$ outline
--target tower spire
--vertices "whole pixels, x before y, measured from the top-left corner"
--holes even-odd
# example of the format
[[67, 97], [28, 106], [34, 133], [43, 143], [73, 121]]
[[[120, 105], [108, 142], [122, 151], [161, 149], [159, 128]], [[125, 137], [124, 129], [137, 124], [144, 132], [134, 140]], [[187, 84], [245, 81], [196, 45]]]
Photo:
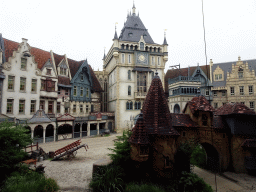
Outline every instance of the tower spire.
[[133, 11], [133, 15], [137, 14], [136, 13], [136, 9], [134, 1], [133, 2], [133, 8], [132, 6]]
[[165, 29], [164, 34], [164, 40], [163, 45], [168, 45], [167, 42], [166, 37], [166, 33], [167, 29]]
[[114, 39], [118, 39], [116, 28], [116, 26], [118, 23], [116, 21], [115, 26], [115, 32]]

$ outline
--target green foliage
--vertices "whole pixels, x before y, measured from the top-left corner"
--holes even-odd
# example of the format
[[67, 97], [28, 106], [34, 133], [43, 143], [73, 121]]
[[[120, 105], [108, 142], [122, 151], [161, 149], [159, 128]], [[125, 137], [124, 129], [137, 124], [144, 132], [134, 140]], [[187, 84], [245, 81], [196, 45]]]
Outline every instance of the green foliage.
[[187, 192], [213, 192], [213, 191], [212, 187], [208, 184], [204, 182], [204, 180], [196, 175], [197, 174], [191, 173], [183, 172], [181, 177], [179, 181], [180, 186], [178, 187], [181, 189]]
[[2, 190], [2, 192], [25, 192], [29, 191], [38, 192], [52, 192], [57, 191], [60, 189], [55, 180], [51, 178], [45, 178], [45, 176], [30, 169], [29, 169], [27, 165], [21, 165], [18, 170], [12, 173], [11, 173], [10, 177], [7, 178], [4, 186]]
[[130, 152], [131, 148], [130, 143], [128, 141], [129, 137], [131, 136], [132, 132], [128, 130], [125, 130], [122, 136], [117, 136], [117, 140], [114, 144], [114, 149], [109, 148], [107, 148], [115, 153], [111, 154], [108, 154], [113, 161], [114, 164], [119, 165], [123, 165], [127, 164], [127, 162], [131, 160], [130, 156]]
[[95, 192], [106, 192], [104, 191], [112, 192], [116, 192], [123, 191], [123, 187], [125, 183], [124, 183], [122, 179], [123, 173], [124, 172], [121, 167], [112, 165], [108, 165], [108, 166], [99, 167], [97, 173], [94, 173], [92, 180], [89, 185], [93, 190]]
[[104, 134], [104, 137], [106, 137], [110, 136], [110, 134]]
[[130, 183], [126, 186], [125, 191], [126, 192], [164, 192], [166, 191], [161, 188], [155, 185], [149, 184], [141, 184], [141, 185], [133, 183]]
[[8, 177], [2, 190], [2, 192], [26, 192], [30, 191], [37, 192], [52, 192], [57, 191], [59, 190], [59, 186], [57, 185], [56, 181], [50, 178], [44, 178], [46, 177], [42, 174], [41, 174], [29, 169], [27, 165], [21, 165], [19, 169], [11, 174], [10, 177]]
[[4, 173], [6, 174], [1, 174], [0, 180], [2, 181], [7, 175], [7, 173], [11, 173], [15, 168], [15, 165], [26, 158], [27, 157], [27, 153], [26, 153], [21, 149], [23, 148], [29, 144], [33, 142], [30, 135], [26, 133], [28, 131], [24, 127], [20, 125], [17, 126], [16, 127], [14, 123], [4, 122], [0, 124], [0, 173]]
[[204, 149], [201, 145], [197, 145], [194, 149], [191, 155], [191, 157], [190, 161], [192, 164], [202, 168], [205, 168], [206, 164], [206, 153]]

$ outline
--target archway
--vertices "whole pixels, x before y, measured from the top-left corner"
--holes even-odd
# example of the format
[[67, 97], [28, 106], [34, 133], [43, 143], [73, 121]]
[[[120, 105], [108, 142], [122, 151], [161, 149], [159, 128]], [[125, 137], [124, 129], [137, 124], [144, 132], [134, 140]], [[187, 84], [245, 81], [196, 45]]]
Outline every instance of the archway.
[[54, 141], [54, 128], [52, 124], [49, 124], [46, 128], [45, 138], [45, 142], [50, 142]]
[[215, 147], [208, 143], [201, 143], [201, 144], [204, 149], [206, 153], [206, 169], [208, 169], [215, 172], [219, 172], [220, 170], [220, 165], [219, 154]]
[[75, 123], [74, 130], [74, 138], [76, 138], [80, 137], [80, 125], [78, 122], [76, 125]]
[[72, 126], [68, 124], [64, 124], [58, 127], [58, 138], [59, 140], [63, 139], [72, 138]]
[[180, 113], [180, 108], [179, 104], [175, 104], [174, 107], [174, 113]]
[[39, 125], [35, 127], [34, 130], [34, 142], [37, 143], [35, 142], [42, 143], [43, 143], [43, 127], [40, 125]]
[[82, 126], [82, 137], [88, 136], [87, 135], [87, 123], [83, 123]]

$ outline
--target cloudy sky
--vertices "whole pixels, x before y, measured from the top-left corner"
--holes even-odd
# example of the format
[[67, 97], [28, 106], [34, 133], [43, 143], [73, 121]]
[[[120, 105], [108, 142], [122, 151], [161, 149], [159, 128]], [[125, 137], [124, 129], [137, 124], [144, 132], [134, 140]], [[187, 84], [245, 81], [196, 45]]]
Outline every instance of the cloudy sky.
[[[65, 54], [70, 58], [76, 60], [82, 60], [86, 58], [95, 70], [102, 69], [102, 60], [105, 46], [107, 52], [112, 44], [112, 40], [114, 36], [115, 24], [117, 21], [117, 33], [119, 35], [126, 19], [127, 14], [132, 8], [133, 0], [68, 0], [24, 0], [20, 1], [16, 0], [1, 0], [0, 5], [0, 33], [2, 33], [3, 37], [17, 42], [21, 42], [21, 38], [27, 38], [30, 45], [47, 51], [51, 50], [60, 55]], [[139, 15], [149, 32], [155, 43], [162, 44], [164, 36], [164, 29], [167, 29], [166, 35], [169, 46], [169, 59], [166, 65], [166, 70], [172, 65], [181, 64], [181, 67], [200, 65], [205, 65], [206, 61], [205, 56], [203, 31], [202, 0], [135, 0], [136, 11]], [[256, 0], [204, 0], [204, 7], [208, 64], [210, 59], [215, 63], [234, 61], [240, 56], [243, 60], [248, 59], [256, 59]]]

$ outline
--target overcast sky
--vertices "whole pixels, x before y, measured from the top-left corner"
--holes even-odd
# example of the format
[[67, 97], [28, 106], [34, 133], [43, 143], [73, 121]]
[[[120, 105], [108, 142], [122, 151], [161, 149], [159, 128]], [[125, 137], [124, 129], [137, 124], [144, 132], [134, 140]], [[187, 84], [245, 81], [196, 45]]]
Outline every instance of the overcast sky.
[[[114, 36], [115, 24], [117, 22], [117, 32], [119, 36], [128, 12], [132, 9], [133, 0], [75, 0], [71, 1], [65, 0], [1, 0], [0, 5], [0, 33], [2, 33], [3, 37], [17, 42], [21, 42], [21, 38], [27, 38], [30, 45], [47, 51], [51, 50], [56, 53], [61, 55], [66, 54], [68, 58], [76, 60], [82, 60], [87, 58], [89, 63], [95, 70], [102, 69], [102, 60], [105, 46], [107, 53], [112, 44], [112, 40]], [[145, 26], [148, 30], [155, 43], [162, 44], [164, 37], [164, 29], [167, 29], [166, 35], [169, 46], [169, 59], [166, 65], [165, 71], [172, 65], [181, 64], [181, 67], [200, 65], [206, 65], [204, 50], [203, 21], [202, 12], [202, 4], [201, 0], [157, 0], [151, 1], [139, 0], [135, 0], [136, 11], [140, 16]], [[240, 56], [242, 60], [249, 59], [256, 59], [256, 0], [204, 0], [204, 7], [208, 64], [210, 59], [215, 63], [234, 61]]]

